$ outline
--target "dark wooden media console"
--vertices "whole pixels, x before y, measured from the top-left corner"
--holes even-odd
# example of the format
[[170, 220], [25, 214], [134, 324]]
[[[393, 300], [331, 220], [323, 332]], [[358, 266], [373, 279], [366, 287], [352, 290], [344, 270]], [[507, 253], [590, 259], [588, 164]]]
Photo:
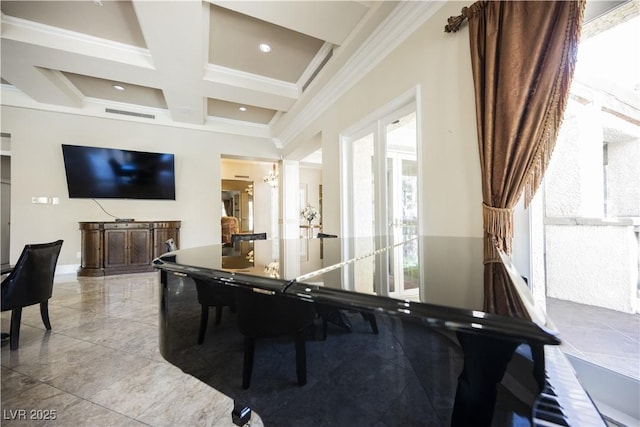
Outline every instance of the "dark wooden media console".
[[78, 276], [96, 276], [145, 272], [153, 271], [152, 260], [166, 252], [165, 241], [172, 238], [178, 246], [181, 221], [133, 221], [131, 222], [80, 222], [79, 227], [81, 231], [81, 265], [78, 271]]

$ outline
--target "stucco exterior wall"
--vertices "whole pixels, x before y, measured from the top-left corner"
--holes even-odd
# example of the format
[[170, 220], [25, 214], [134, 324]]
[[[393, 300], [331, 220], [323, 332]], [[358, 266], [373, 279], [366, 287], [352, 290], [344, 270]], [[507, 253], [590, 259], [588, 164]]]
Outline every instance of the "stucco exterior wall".
[[558, 138], [549, 169], [545, 177], [545, 196], [546, 200], [545, 213], [547, 217], [594, 217], [598, 218], [604, 216], [604, 193], [603, 150], [602, 146], [603, 136], [601, 121], [599, 117], [599, 111], [590, 105], [585, 106], [575, 103], [570, 103], [565, 114], [565, 119]]
[[545, 179], [544, 194], [544, 223], [547, 296], [632, 313], [638, 311], [638, 278], [640, 267], [638, 232], [640, 221], [640, 147], [636, 138], [605, 142], [605, 136], [616, 134], [597, 100], [596, 92], [589, 94], [595, 101], [583, 103], [572, 101], [568, 107], [552, 160]]
[[575, 224], [577, 223], [547, 225], [547, 296], [630, 313], [638, 312], [637, 296], [636, 298], [638, 279], [638, 243], [635, 237], [633, 225]]
[[608, 216], [633, 217], [640, 217], [640, 139], [634, 139], [629, 141], [611, 142], [608, 143], [607, 188], [607, 197], [608, 201], [607, 212]]

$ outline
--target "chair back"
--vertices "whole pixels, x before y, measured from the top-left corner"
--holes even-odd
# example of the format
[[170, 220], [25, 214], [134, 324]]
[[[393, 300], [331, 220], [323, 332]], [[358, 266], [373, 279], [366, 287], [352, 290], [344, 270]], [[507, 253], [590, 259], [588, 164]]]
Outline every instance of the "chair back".
[[42, 244], [30, 244], [25, 246], [12, 272], [1, 282], [1, 311], [6, 311], [43, 302], [51, 298], [55, 271], [63, 240], [59, 240], [54, 242]]
[[315, 317], [315, 307], [313, 303], [277, 294], [271, 295], [261, 294], [245, 288], [236, 288], [235, 291], [238, 320], [238, 329], [244, 335], [255, 338], [265, 338], [293, 334], [311, 325]]
[[319, 232], [316, 237], [319, 238], [336, 238], [339, 236], [332, 234], [330, 234]]
[[267, 233], [265, 232], [263, 233], [248, 233], [236, 234], [232, 234], [231, 239], [231, 243], [235, 243], [239, 241], [247, 241], [262, 240], [266, 240], [267, 238]]
[[228, 244], [229, 243], [233, 243], [231, 239], [233, 234], [235, 234], [239, 232], [238, 218], [225, 216], [221, 218], [221, 221], [222, 243]]
[[166, 239], [165, 244], [167, 252], [172, 252], [178, 250], [177, 246], [173, 238], [171, 238], [167, 240]]
[[228, 285], [212, 280], [205, 280], [194, 278], [194, 281], [196, 285], [197, 293], [198, 303], [205, 306], [234, 306], [235, 303], [234, 298], [234, 288]]

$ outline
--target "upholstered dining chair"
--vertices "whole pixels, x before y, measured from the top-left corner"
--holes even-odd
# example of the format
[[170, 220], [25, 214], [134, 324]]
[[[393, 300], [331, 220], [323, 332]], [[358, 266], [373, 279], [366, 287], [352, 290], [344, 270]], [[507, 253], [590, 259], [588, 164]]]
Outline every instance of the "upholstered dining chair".
[[167, 252], [172, 252], [178, 250], [177, 246], [173, 238], [171, 238], [165, 241], [165, 245]]
[[321, 232], [318, 232], [316, 236], [318, 238], [337, 238], [338, 236], [333, 234], [329, 234]]
[[[197, 289], [198, 301], [201, 306], [201, 312], [198, 339], [198, 344], [203, 344], [205, 337], [208, 324], [210, 306], [216, 308], [215, 326], [219, 325], [221, 321], [223, 309], [226, 306], [235, 312], [235, 305], [233, 289], [226, 285], [209, 281], [194, 279]], [[231, 239], [233, 244], [243, 241], [266, 240], [267, 236], [265, 231], [265, 233], [232, 234]]]
[[307, 332], [312, 331], [314, 319], [316, 315], [313, 303], [274, 293], [274, 294], [258, 292], [247, 288], [236, 288], [235, 296], [238, 320], [238, 329], [244, 337], [244, 351], [242, 385], [243, 389], [249, 389], [252, 375], [256, 340], [262, 338], [273, 338], [290, 335], [294, 338], [295, 346], [297, 383], [301, 386], [306, 384], [306, 344]]
[[221, 217], [221, 222], [222, 244], [231, 244], [231, 238], [232, 234], [238, 233], [239, 231], [238, 219], [234, 217], [225, 216]]
[[[344, 329], [349, 332], [351, 332], [352, 328], [351, 322], [344, 311], [335, 307], [323, 304], [317, 304], [316, 310], [322, 321], [322, 340], [326, 340], [328, 332], [328, 323], [330, 322]], [[373, 313], [365, 311], [353, 310], [359, 312], [363, 319], [369, 323], [373, 333], [377, 334], [379, 333], [376, 319]], [[327, 238], [337, 238], [337, 235], [319, 232], [316, 237], [322, 239]]]
[[42, 320], [46, 329], [51, 331], [51, 326], [48, 311], [48, 300], [51, 298], [55, 271], [63, 240], [59, 240], [51, 243], [25, 245], [21, 254], [14, 268], [1, 283], [1, 311], [11, 310], [11, 318], [9, 338], [11, 351], [18, 349], [22, 308], [39, 303]]
[[204, 342], [209, 319], [209, 310], [211, 306], [216, 308], [215, 326], [219, 325], [221, 322], [223, 310], [225, 306], [235, 311], [234, 289], [230, 286], [213, 281], [194, 278], [197, 291], [198, 302], [201, 306], [201, 312], [198, 337], [198, 344], [203, 344]]

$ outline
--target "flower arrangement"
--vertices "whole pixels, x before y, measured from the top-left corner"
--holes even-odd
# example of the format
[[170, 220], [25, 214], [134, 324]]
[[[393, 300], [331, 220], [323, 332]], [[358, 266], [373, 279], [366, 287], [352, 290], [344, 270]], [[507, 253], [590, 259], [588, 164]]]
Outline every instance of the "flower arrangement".
[[320, 215], [317, 209], [309, 204], [307, 204], [307, 206], [301, 211], [301, 215], [309, 224], [315, 219], [320, 217]]

